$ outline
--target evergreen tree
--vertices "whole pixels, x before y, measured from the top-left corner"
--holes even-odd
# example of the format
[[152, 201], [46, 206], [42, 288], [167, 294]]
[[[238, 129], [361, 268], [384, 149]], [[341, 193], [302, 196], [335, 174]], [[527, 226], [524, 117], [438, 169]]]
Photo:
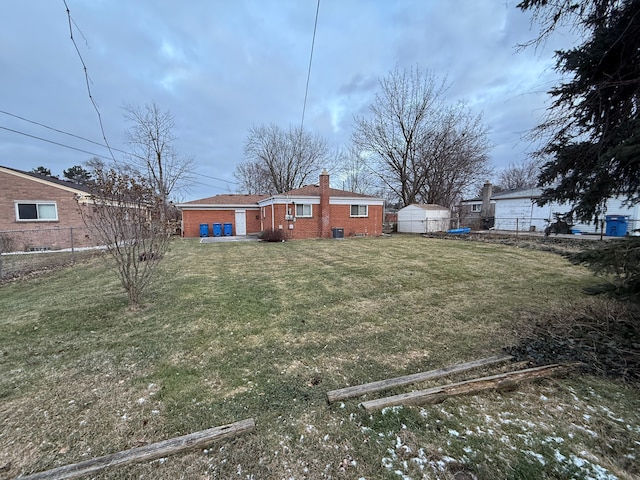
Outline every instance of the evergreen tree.
[[549, 91], [553, 99], [547, 120], [537, 128], [536, 133], [547, 142], [538, 153], [545, 161], [539, 179], [539, 185], [545, 188], [543, 201], [570, 201], [575, 205], [575, 218], [587, 221], [596, 219], [604, 213], [604, 202], [611, 197], [620, 196], [630, 204], [640, 203], [640, 120], [638, 115], [640, 107], [640, 0], [593, 0], [582, 2], [571, 0], [524, 0], [517, 6], [523, 10], [533, 10], [534, 18], [541, 24], [541, 35], [531, 43], [538, 43], [559, 25], [571, 25], [584, 34], [582, 43], [574, 48], [556, 52], [556, 70], [569, 79]]
[[70, 181], [79, 184], [84, 185], [88, 184], [91, 180], [92, 176], [91, 172], [83, 168], [82, 166], [77, 165], [63, 171], [63, 176]]
[[43, 166], [39, 166], [31, 170], [31, 173], [35, 173], [41, 175], [51, 177], [52, 175], [51, 170]]

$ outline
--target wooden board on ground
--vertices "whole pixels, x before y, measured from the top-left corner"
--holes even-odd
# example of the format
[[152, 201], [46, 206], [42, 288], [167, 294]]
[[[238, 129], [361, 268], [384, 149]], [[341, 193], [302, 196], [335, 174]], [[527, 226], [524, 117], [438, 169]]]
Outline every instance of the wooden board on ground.
[[450, 397], [480, 392], [488, 390], [512, 390], [521, 382], [557, 375], [563, 374], [576, 367], [576, 364], [565, 365], [557, 364], [543, 366], [494, 375], [413, 392], [362, 402], [361, 406], [370, 411], [381, 409], [387, 407], [401, 405], [414, 405], [439, 403]]
[[111, 467], [124, 465], [161, 458], [170, 455], [206, 446], [214, 441], [252, 431], [256, 426], [253, 418], [197, 432], [148, 445], [92, 459], [78, 463], [57, 468], [22, 477], [21, 480], [63, 480], [81, 477]]
[[329, 402], [340, 400], [387, 389], [439, 378], [455, 373], [459, 373], [474, 369], [506, 362], [512, 360], [512, 356], [495, 356], [426, 372], [421, 372], [409, 375], [340, 389], [327, 392], [327, 397]]

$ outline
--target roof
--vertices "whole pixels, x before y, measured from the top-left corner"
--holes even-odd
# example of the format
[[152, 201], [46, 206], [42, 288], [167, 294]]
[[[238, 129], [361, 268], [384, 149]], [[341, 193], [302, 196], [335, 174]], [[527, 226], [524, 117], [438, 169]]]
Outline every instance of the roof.
[[[299, 196], [320, 197], [320, 185], [307, 185], [300, 188], [291, 190], [284, 193], [272, 195], [272, 197], [276, 198], [290, 196]], [[329, 188], [329, 197], [339, 197], [352, 198], [356, 197], [363, 198], [378, 198], [369, 195], [348, 191], [331, 188]]]
[[538, 198], [542, 196], [542, 189], [538, 187], [526, 187], [528, 188], [523, 188], [505, 191], [492, 195], [491, 199], [494, 200], [517, 199], [523, 198], [527, 198], [531, 199]]
[[254, 205], [261, 200], [268, 197], [268, 195], [250, 194], [220, 194], [214, 196], [182, 203], [179, 206], [200, 205]]
[[9, 171], [9, 173], [14, 172], [17, 174], [34, 178], [36, 180], [42, 182], [46, 182], [62, 187], [79, 191], [86, 193], [90, 193], [89, 188], [85, 185], [66, 180], [62, 180], [58, 178], [20, 170], [8, 167], [0, 166], [0, 168], [4, 169]]
[[430, 211], [441, 210], [449, 210], [449, 208], [436, 204], [412, 204], [405, 207], [403, 208], [411, 207], [415, 207]]

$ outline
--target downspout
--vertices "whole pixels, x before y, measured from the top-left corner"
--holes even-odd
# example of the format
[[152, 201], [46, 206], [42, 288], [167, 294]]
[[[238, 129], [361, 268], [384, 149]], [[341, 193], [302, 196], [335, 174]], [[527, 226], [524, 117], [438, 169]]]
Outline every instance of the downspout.
[[272, 210], [271, 215], [272, 231], [275, 231], [275, 223], [274, 214], [275, 216], [274, 209], [274, 204], [272, 199], [271, 210]]

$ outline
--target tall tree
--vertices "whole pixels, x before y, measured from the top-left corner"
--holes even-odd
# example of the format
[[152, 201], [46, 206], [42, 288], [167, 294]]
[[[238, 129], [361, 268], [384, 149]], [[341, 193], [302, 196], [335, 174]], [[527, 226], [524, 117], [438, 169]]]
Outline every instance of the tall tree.
[[77, 165], [63, 171], [63, 176], [70, 181], [82, 185], [86, 185], [91, 181], [92, 177], [92, 173], [88, 170], [79, 165]]
[[134, 176], [143, 176], [149, 180], [167, 208], [172, 194], [187, 187], [192, 179], [194, 168], [193, 158], [180, 156], [175, 148], [176, 137], [173, 132], [175, 125], [174, 116], [168, 111], [161, 111], [157, 104], [153, 103], [144, 106], [124, 105], [125, 117], [133, 124], [125, 134], [133, 154], [126, 165], [121, 165], [123, 171], [132, 172]]
[[352, 144], [348, 149], [339, 151], [337, 155], [337, 181], [341, 183], [341, 189], [349, 191], [364, 194], [379, 195], [381, 192], [381, 186], [378, 178], [374, 173], [363, 154]]
[[356, 117], [352, 142], [358, 149], [375, 163], [375, 171], [382, 182], [397, 195], [403, 205], [421, 202], [438, 203], [449, 207], [463, 191], [482, 181], [489, 172], [487, 129], [480, 116], [473, 115], [463, 103], [449, 105], [445, 102], [446, 82], [438, 80], [433, 72], [425, 71], [417, 66], [406, 70], [396, 69], [380, 80], [380, 89], [370, 107], [370, 115], [366, 117]]
[[640, 0], [592, 0], [581, 2], [573, 0], [525, 0], [518, 5], [519, 9], [532, 11], [535, 19], [541, 26], [541, 33], [532, 43], [539, 43], [559, 25], [571, 25], [583, 34], [582, 43], [573, 48], [556, 52], [556, 70], [564, 75], [565, 80], [549, 92], [553, 100], [546, 119], [533, 133], [544, 140], [544, 145], [536, 154], [545, 160], [538, 183], [544, 187], [545, 201], [570, 201], [574, 206], [574, 216], [584, 221], [594, 220], [604, 213], [605, 200], [619, 195], [632, 205], [640, 202], [640, 122], [638, 114], [640, 107]]
[[239, 190], [244, 193], [253, 194], [271, 194], [276, 193], [268, 171], [263, 162], [256, 160], [249, 159], [237, 164], [233, 175], [238, 181]]
[[498, 177], [497, 185], [493, 187], [502, 190], [509, 190], [533, 187], [537, 185], [540, 171], [539, 163], [533, 159], [529, 158], [523, 160], [519, 163], [511, 162], [505, 169], [501, 171]]
[[[139, 305], [144, 291], [148, 286], [159, 262], [168, 248], [170, 241], [169, 222], [165, 219], [164, 208], [164, 200], [156, 191], [156, 186], [152, 184], [146, 176], [132, 176], [115, 170], [98, 167], [94, 172], [94, 181], [89, 184], [91, 198], [88, 204], [81, 204], [80, 209], [85, 223], [100, 242], [104, 245], [109, 257], [113, 260], [123, 287], [127, 293], [130, 306], [135, 307]], [[87, 201], [80, 198], [81, 203]]]
[[[291, 127], [287, 130], [273, 124], [251, 128], [245, 143], [244, 149], [246, 160], [254, 164], [246, 170], [253, 173], [262, 173], [267, 177], [263, 181], [269, 185], [269, 191], [264, 193], [280, 193], [300, 187], [319, 173], [323, 167], [322, 163], [327, 160], [328, 148], [327, 142], [319, 136]], [[239, 178], [241, 185], [244, 181], [242, 169], [236, 169], [235, 176]]]

